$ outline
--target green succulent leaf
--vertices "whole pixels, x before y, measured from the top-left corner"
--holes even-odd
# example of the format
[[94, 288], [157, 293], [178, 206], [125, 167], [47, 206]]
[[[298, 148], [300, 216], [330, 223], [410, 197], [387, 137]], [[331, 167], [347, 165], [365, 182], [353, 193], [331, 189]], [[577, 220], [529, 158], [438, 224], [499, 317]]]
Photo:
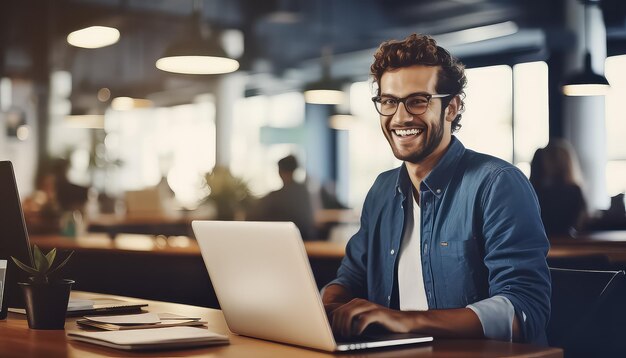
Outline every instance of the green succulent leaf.
[[34, 263], [35, 268], [40, 274], [44, 274], [49, 270], [50, 266], [47, 259], [39, 248], [38, 246], [34, 245], [33, 253]]
[[65, 259], [58, 265], [53, 269], [48, 272], [48, 274], [51, 274], [55, 272], [59, 269], [66, 265], [67, 263], [74, 253], [74, 251], [71, 251]]
[[23, 263], [19, 260], [12, 256], [11, 257], [12, 259], [18, 267], [30, 274], [34, 275], [38, 275], [39, 273], [39, 271], [38, 270]]
[[41, 268], [42, 261], [46, 261], [43, 254], [37, 245], [33, 245], [33, 260], [34, 268], [40, 271], [40, 266]]
[[56, 257], [57, 252], [55, 247], [54, 249], [53, 247], [45, 256], [49, 267], [52, 267], [52, 265]]
[[32, 266], [25, 264], [16, 258], [15, 257], [11, 257], [18, 267], [31, 275], [30, 280], [34, 282], [49, 283], [48, 276], [64, 266], [65, 266], [74, 253], [74, 251], [69, 252], [66, 258], [59, 264], [56, 267], [52, 268], [57, 256], [57, 252], [56, 248], [51, 249], [45, 256], [38, 246], [34, 245], [32, 249]]

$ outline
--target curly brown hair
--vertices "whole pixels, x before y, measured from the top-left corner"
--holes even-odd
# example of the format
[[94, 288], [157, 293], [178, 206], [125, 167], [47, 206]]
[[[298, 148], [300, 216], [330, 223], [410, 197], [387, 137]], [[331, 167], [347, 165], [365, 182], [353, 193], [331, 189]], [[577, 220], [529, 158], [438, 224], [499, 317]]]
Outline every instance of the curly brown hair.
[[453, 121], [451, 126], [453, 133], [461, 127], [460, 122], [464, 106], [464, 99], [465, 95], [464, 88], [467, 82], [463, 64], [446, 50], [438, 45], [434, 39], [428, 35], [412, 34], [402, 40], [390, 40], [381, 44], [374, 55], [375, 60], [369, 69], [378, 87], [378, 94], [380, 94], [380, 80], [385, 71], [415, 65], [440, 66], [436, 89], [438, 93], [450, 94], [443, 103], [445, 109], [454, 96], [459, 96], [460, 100], [459, 112]]

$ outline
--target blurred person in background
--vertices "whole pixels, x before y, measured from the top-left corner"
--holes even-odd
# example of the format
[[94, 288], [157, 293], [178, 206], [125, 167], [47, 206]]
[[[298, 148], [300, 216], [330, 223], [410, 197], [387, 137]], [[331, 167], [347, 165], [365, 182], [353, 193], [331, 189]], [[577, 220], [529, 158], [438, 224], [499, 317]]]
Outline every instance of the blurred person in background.
[[29, 196], [24, 199], [23, 205], [24, 215], [29, 231], [36, 234], [41, 233], [58, 233], [64, 229], [63, 218], [64, 214], [76, 211], [83, 211], [87, 198], [88, 188], [71, 183], [66, 176], [69, 169], [69, 161], [64, 159], [54, 159], [49, 162], [42, 164], [38, 170], [35, 181], [35, 191]]
[[264, 197], [260, 199], [248, 214], [247, 219], [253, 221], [291, 221], [297, 226], [304, 240], [309, 240], [316, 239], [316, 233], [313, 208], [311, 197], [306, 184], [297, 182], [294, 178], [294, 173], [298, 167], [298, 162], [295, 156], [290, 155], [278, 161], [278, 173], [283, 183], [283, 187], [281, 189], [271, 192]]
[[531, 171], [530, 180], [537, 194], [541, 209], [541, 216], [546, 232], [549, 236], [554, 235], [569, 235], [582, 228], [586, 219], [586, 203], [583, 195], [578, 162], [575, 154], [571, 146], [567, 141], [560, 139], [552, 139], [545, 148], [541, 148], [536, 151], [531, 162]]

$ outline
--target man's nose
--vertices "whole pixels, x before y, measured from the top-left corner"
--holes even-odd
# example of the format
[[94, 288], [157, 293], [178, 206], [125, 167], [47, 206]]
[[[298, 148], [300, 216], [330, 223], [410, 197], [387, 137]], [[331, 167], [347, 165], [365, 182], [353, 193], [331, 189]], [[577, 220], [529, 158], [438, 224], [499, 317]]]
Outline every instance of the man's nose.
[[404, 102], [399, 102], [397, 110], [393, 117], [393, 120], [396, 121], [401, 122], [410, 121], [413, 119], [413, 115], [407, 111], [406, 107]]

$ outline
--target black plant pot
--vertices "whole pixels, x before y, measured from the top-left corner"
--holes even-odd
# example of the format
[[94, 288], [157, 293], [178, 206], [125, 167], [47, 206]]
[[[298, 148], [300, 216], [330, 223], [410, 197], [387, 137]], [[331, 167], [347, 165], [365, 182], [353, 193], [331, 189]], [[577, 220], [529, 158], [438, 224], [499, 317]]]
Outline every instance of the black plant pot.
[[24, 294], [27, 317], [29, 328], [34, 329], [54, 330], [55, 329], [64, 329], [64, 327], [71, 286], [75, 282], [72, 280], [59, 280], [49, 283], [39, 283], [27, 282], [19, 283]]

